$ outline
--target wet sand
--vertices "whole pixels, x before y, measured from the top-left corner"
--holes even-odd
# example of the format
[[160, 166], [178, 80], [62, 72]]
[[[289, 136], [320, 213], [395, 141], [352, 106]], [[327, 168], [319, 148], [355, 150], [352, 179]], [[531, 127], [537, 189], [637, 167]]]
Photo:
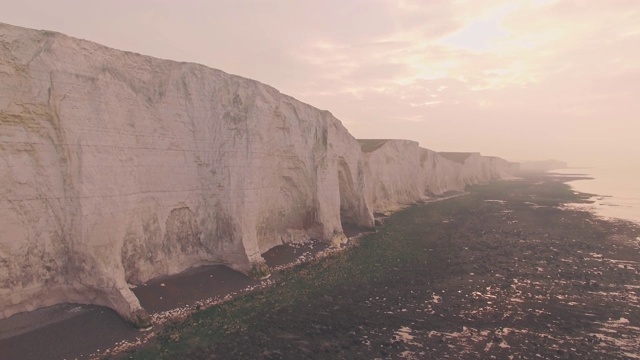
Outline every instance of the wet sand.
[[4, 335], [10, 336], [9, 329], [16, 330], [16, 322], [21, 323], [22, 330], [17, 335], [0, 339], [0, 360], [39, 360], [84, 358], [100, 349], [112, 346], [123, 339], [134, 340], [142, 334], [122, 320], [114, 311], [105, 307], [69, 304], [61, 304], [23, 314], [17, 314], [7, 320], [0, 321], [0, 329], [4, 329]]
[[261, 282], [220, 264], [212, 266], [204, 266], [188, 270], [177, 275], [154, 279], [143, 286], [137, 287], [132, 290], [138, 298], [143, 308], [151, 314], [166, 311], [193, 304], [198, 301], [209, 298], [214, 298], [241, 291], [247, 287], [256, 285]]

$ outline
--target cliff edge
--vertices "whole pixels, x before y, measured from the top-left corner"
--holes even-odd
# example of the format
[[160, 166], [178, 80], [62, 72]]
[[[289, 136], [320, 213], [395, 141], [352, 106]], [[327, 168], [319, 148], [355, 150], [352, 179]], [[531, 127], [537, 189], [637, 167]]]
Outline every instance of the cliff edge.
[[466, 184], [504, 178], [503, 160], [472, 154], [459, 162], [442, 153], [420, 148], [416, 142], [404, 140], [378, 140], [359, 143], [331, 113], [316, 109], [259, 82], [195, 64], [170, 61], [117, 50], [61, 34], [0, 24], [0, 263], [0, 318], [62, 302], [94, 304], [111, 307], [127, 320], [144, 328], [151, 320], [129, 287], [159, 276], [175, 274], [193, 266], [219, 263], [259, 278], [269, 272], [260, 253], [282, 244], [318, 239], [334, 244], [345, 241], [342, 222], [368, 228], [374, 225], [373, 211], [410, 203], [435, 194], [462, 190]]

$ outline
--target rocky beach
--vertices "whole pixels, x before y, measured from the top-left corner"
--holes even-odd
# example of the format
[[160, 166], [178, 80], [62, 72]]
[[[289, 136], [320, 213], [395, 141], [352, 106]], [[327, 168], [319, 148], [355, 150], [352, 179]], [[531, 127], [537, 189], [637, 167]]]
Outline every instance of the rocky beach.
[[640, 253], [640, 228], [634, 223], [598, 219], [590, 213], [573, 208], [570, 204], [583, 203], [590, 196], [574, 193], [564, 182], [572, 178], [530, 174], [524, 180], [477, 185], [467, 195], [444, 201], [414, 206], [392, 215], [376, 233], [362, 236], [358, 246], [322, 259], [310, 261], [281, 273], [270, 289], [249, 294], [199, 312], [183, 321], [170, 321], [152, 331], [156, 335], [140, 350], [118, 354], [117, 358], [267, 359], [404, 358], [485, 358], [632, 359], [640, 357], [637, 339], [640, 334]]
[[640, 357], [640, 241], [640, 228], [634, 223], [598, 219], [590, 213], [571, 208], [571, 204], [582, 203], [590, 196], [573, 192], [564, 182], [573, 178], [545, 175], [529, 175], [522, 180], [474, 186], [467, 195], [445, 201], [413, 206], [391, 216], [377, 232], [363, 237], [358, 246], [334, 256], [304, 264], [285, 273], [274, 287], [209, 309], [164, 329], [148, 347], [122, 358], [263, 359], [350, 359], [494, 358], [499, 359], [632, 359]]
[[[48, 326], [52, 329], [65, 329], [67, 338], [51, 358], [186, 359], [361, 359], [484, 358], [507, 359], [639, 359], [640, 313], [640, 227], [635, 223], [600, 219], [571, 205], [586, 202], [590, 195], [574, 193], [564, 182], [576, 178], [530, 173], [521, 180], [496, 182], [472, 187], [468, 194], [437, 202], [413, 205], [384, 219], [385, 225], [354, 240], [358, 245], [316, 260], [310, 250], [281, 247], [264, 256], [277, 268], [304, 253], [308, 260], [294, 267], [285, 266], [270, 279], [245, 285], [258, 289], [177, 320], [167, 317], [158, 322], [159, 314], [172, 314], [160, 305], [151, 310], [157, 323], [152, 331], [138, 332], [85, 320], [83, 324], [93, 324], [93, 333], [69, 320]], [[207, 298], [213, 290], [224, 296], [221, 281], [234, 278], [230, 270], [196, 270], [134, 290], [147, 305], [170, 293], [190, 293], [191, 300]], [[19, 338], [0, 339], [0, 350], [11, 359], [39, 358], [33, 354], [51, 354], [50, 349], [33, 347], [34, 333], [24, 333]], [[82, 335], [112, 341], [108, 349], [80, 352]], [[208, 289], [194, 285], [215, 274], [219, 284]], [[37, 335], [55, 337], [45, 326]], [[122, 346], [141, 342], [142, 337], [149, 340], [142, 346]], [[20, 349], [16, 343], [31, 344]]]

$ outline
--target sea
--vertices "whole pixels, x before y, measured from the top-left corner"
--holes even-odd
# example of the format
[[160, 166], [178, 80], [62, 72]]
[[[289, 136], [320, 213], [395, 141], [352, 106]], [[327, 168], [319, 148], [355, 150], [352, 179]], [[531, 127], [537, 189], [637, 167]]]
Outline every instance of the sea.
[[568, 184], [576, 191], [595, 195], [591, 199], [595, 203], [581, 206], [593, 211], [596, 214], [603, 217], [627, 220], [640, 224], [640, 167], [634, 168], [595, 167], [593, 168], [569, 168], [552, 171], [552, 173], [564, 175], [571, 174], [582, 174], [593, 179], [589, 179], [570, 181]]

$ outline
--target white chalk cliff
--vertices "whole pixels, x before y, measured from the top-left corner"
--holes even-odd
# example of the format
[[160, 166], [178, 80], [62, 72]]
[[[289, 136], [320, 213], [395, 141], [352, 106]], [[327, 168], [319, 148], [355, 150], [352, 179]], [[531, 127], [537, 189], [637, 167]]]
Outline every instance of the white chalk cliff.
[[224, 264], [246, 273], [262, 267], [261, 253], [278, 244], [315, 238], [338, 242], [342, 237], [341, 214], [356, 225], [373, 226], [373, 218], [363, 199], [364, 177], [359, 144], [331, 113], [313, 108], [258, 82], [194, 64], [167, 61], [116, 50], [59, 34], [0, 25], [0, 154], [2, 173], [0, 182], [0, 308], [3, 316], [60, 302], [93, 303], [112, 307], [128, 320], [141, 324], [146, 316], [126, 283], [140, 284], [156, 276], [171, 274], [202, 264]]
[[439, 153], [428, 149], [420, 148], [418, 142], [407, 140], [375, 139], [359, 139], [365, 162], [365, 172], [367, 179], [365, 193], [369, 207], [376, 211], [383, 212], [392, 211], [401, 206], [428, 199], [436, 195], [442, 195], [448, 192], [463, 192], [466, 186], [495, 180], [513, 178], [510, 172], [512, 164], [500, 158], [489, 156], [483, 156], [478, 153]]
[[458, 192], [464, 190], [466, 185], [463, 178], [463, 165], [449, 160], [432, 150], [420, 148], [420, 166], [425, 185], [426, 190], [428, 194], [439, 195], [443, 195], [449, 192]]
[[483, 156], [479, 153], [471, 152], [440, 152], [439, 154], [445, 158], [462, 165], [462, 177], [465, 184], [469, 185], [481, 183], [499, 179], [512, 179], [511, 170], [512, 165], [507, 161], [498, 157], [488, 156]]
[[406, 140], [371, 139], [359, 139], [365, 162], [365, 173], [367, 177], [365, 193], [368, 205], [375, 211], [383, 212], [392, 211], [401, 206], [428, 199], [434, 195], [441, 195], [450, 191], [463, 191], [465, 186], [463, 179], [463, 165], [449, 160], [433, 151], [419, 147], [418, 142]]
[[88, 303], [109, 306], [133, 323], [144, 327], [150, 319], [128, 287], [159, 276], [173, 274], [201, 264], [224, 264], [246, 273], [262, 274], [265, 266], [261, 254], [274, 246], [313, 238], [335, 243], [344, 240], [341, 221], [365, 227], [373, 226], [373, 208], [412, 202], [426, 195], [461, 189], [468, 183], [499, 178], [500, 170], [471, 169], [409, 141], [387, 143], [375, 152], [361, 152], [361, 146], [335, 117], [260, 83], [195, 64], [169, 61], [116, 50], [60, 34], [0, 24], [0, 249], [0, 318], [61, 302]]

